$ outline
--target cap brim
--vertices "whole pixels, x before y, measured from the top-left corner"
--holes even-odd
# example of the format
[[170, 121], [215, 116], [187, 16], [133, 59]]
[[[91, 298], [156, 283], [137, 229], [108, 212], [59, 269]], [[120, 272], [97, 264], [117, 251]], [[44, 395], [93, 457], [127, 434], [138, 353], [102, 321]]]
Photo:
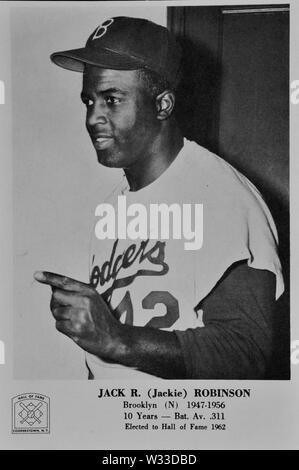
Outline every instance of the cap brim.
[[110, 50], [102, 48], [95, 51], [84, 48], [76, 49], [52, 53], [50, 57], [52, 62], [61, 67], [73, 71], [80, 72], [84, 72], [84, 65], [87, 64], [105, 68], [120, 70], [132, 70], [144, 67], [143, 66], [142, 61], [127, 55], [120, 54]]

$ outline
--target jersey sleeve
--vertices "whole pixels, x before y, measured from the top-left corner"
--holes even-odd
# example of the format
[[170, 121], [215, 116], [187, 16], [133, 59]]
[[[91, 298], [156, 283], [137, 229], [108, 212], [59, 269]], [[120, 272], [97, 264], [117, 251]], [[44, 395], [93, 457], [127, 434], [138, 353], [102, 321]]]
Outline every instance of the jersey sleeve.
[[191, 379], [258, 379], [263, 378], [271, 355], [273, 335], [273, 320], [275, 305], [275, 275], [269, 271], [256, 269], [249, 267], [246, 262], [238, 262], [230, 267], [206, 298], [201, 301], [197, 308], [203, 309], [203, 319], [204, 327], [200, 327], [183, 331], [175, 331], [181, 346], [183, 353], [186, 371], [186, 378]]
[[231, 265], [242, 260], [247, 260], [248, 266], [259, 270], [266, 270], [275, 274], [276, 282], [275, 296], [277, 300], [284, 291], [284, 284], [278, 252], [278, 233], [270, 211], [259, 190], [243, 175], [222, 159], [210, 153], [204, 152], [199, 160], [199, 164], [194, 171], [200, 178], [198, 193], [194, 190], [194, 196], [193, 201], [203, 203], [203, 241], [201, 249], [194, 252], [196, 263], [195, 277], [196, 281], [196, 299], [201, 300], [207, 296]]

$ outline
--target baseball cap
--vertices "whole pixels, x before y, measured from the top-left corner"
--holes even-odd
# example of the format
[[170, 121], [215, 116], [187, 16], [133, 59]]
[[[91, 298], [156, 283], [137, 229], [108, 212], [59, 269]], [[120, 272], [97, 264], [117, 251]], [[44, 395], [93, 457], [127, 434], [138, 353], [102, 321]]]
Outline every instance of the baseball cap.
[[89, 37], [86, 43], [85, 47], [58, 52], [54, 52], [50, 57], [55, 64], [66, 69], [83, 73], [85, 64], [119, 70], [134, 70], [142, 68], [149, 69], [157, 73], [168, 80], [171, 85], [175, 85], [177, 81], [179, 73], [181, 56], [181, 49], [175, 38], [166, 28], [146, 19], [119, 16], [108, 19], [98, 26]]

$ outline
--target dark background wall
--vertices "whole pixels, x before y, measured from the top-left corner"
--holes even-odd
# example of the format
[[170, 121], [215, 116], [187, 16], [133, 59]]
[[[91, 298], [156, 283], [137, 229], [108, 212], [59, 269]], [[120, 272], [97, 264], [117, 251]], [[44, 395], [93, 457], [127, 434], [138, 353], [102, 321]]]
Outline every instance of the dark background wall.
[[284, 379], [289, 378], [290, 369], [289, 296], [289, 6], [285, 5], [198, 7], [169, 7], [167, 11], [168, 27], [175, 33], [184, 50], [183, 79], [178, 95], [178, 118], [186, 136], [220, 155], [248, 177], [262, 193], [271, 211], [277, 226], [280, 245], [279, 249], [286, 286], [286, 291], [277, 303], [277, 309], [275, 317], [275, 343], [272, 367], [268, 374], [269, 378]]

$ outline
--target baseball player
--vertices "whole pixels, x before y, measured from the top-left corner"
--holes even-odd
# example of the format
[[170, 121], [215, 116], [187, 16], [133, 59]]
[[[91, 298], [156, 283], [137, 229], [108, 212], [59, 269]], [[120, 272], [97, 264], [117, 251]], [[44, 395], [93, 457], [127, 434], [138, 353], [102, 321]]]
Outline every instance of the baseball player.
[[86, 351], [86, 361], [90, 378], [100, 379], [119, 378], [150, 379], [154, 376], [169, 379], [250, 379], [263, 378], [271, 355], [274, 305], [284, 288], [277, 248], [277, 232], [269, 210], [258, 191], [248, 179], [219, 157], [183, 137], [177, 123], [175, 113], [175, 95], [180, 76], [180, 47], [167, 29], [144, 19], [115, 17], [105, 21], [94, 30], [83, 48], [53, 53], [50, 57], [55, 64], [83, 74], [82, 100], [86, 107], [86, 126], [101, 165], [123, 169], [125, 177], [106, 200], [117, 210], [118, 195], [126, 195], [127, 206], [141, 203], [147, 209], [153, 204], [180, 204], [203, 204], [203, 242], [200, 249], [186, 251], [183, 238], [156, 239], [150, 236], [133, 240], [126, 237], [100, 240], [93, 231], [90, 258], [90, 276], [88, 284], [50, 272], [36, 272], [35, 279], [52, 287], [51, 309], [59, 331], [67, 335]]

